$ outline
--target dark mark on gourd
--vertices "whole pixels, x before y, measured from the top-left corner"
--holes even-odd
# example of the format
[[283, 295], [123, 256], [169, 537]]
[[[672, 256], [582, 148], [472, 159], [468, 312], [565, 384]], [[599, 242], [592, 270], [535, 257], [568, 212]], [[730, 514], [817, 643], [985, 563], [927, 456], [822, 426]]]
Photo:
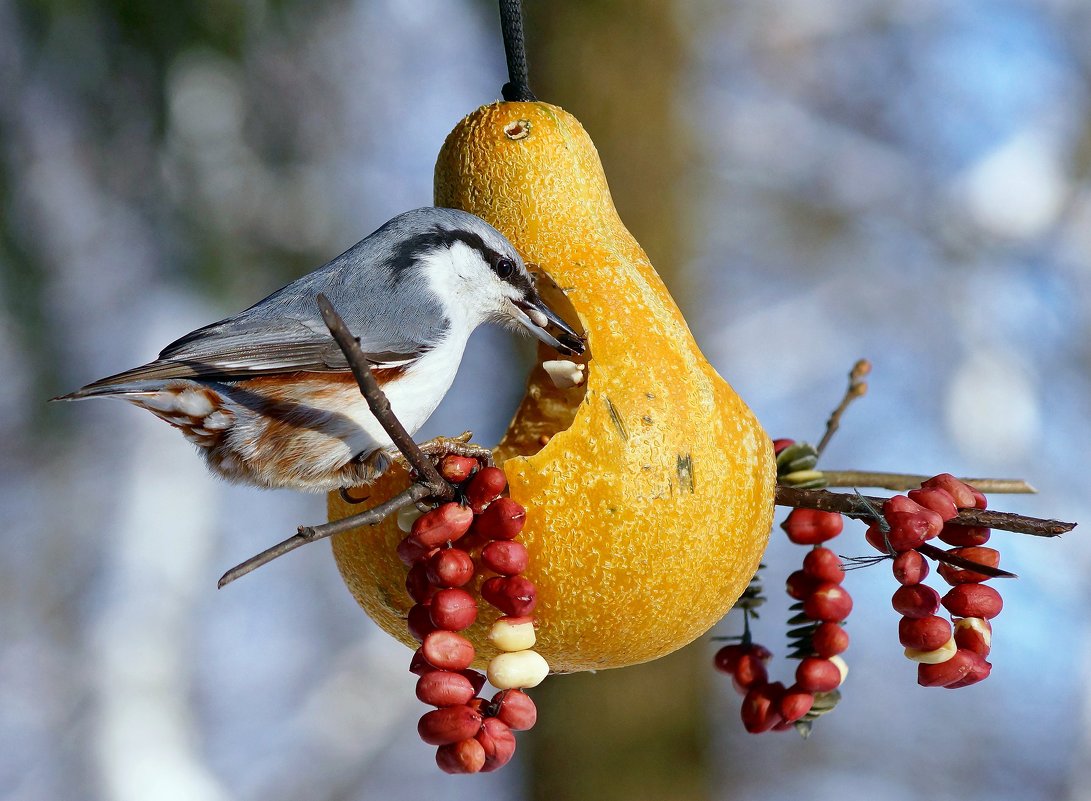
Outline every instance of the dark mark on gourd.
[[623, 440], [628, 440], [628, 434], [626, 426], [617, 409], [608, 397], [609, 396], [603, 396], [612, 421]]
[[680, 481], [680, 485], [688, 488], [691, 494], [695, 492], [694, 476], [693, 471], [693, 464], [691, 454], [678, 455], [676, 468]]

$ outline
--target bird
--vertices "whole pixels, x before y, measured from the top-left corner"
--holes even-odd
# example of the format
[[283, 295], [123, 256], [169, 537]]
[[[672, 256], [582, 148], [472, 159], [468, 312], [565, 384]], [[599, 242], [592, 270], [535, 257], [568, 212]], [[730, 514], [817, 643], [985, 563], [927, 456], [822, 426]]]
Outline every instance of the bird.
[[396, 451], [388, 434], [371, 413], [344, 356], [322, 319], [316, 297], [324, 293], [357, 339], [396, 416], [411, 435], [422, 426], [451, 387], [471, 333], [483, 323], [497, 323], [529, 333], [566, 356], [578, 356], [585, 351], [585, 340], [542, 300], [524, 260], [502, 233], [479, 217], [456, 209], [424, 207], [399, 214], [336, 258], [287, 285], [243, 311], [188, 333], [165, 347], [154, 361], [101, 379], [53, 400], [70, 401], [99, 397], [120, 398], [146, 410], [175, 427], [195, 446], [213, 472], [233, 483], [316, 492], [342, 490], [371, 483], [389, 466]]

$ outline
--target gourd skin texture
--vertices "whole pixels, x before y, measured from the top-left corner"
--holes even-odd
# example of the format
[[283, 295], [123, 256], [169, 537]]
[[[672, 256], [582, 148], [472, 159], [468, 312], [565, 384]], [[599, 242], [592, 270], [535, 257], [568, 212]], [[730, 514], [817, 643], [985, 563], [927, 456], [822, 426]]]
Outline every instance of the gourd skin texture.
[[[471, 211], [497, 227], [542, 274], [538, 283], [544, 299], [588, 337], [586, 385], [558, 390], [538, 365], [531, 374], [526, 395], [495, 455], [508, 476], [511, 496], [527, 508], [527, 524], [520, 538], [531, 554], [527, 575], [538, 587], [537, 647], [555, 672], [625, 666], [661, 657], [701, 636], [727, 612], [752, 577], [767, 543], [772, 520], [775, 471], [771, 443], [752, 413], [703, 357], [674, 301], [641, 248], [617, 216], [594, 144], [575, 118], [549, 103], [503, 103], [482, 107], [461, 121], [445, 142], [436, 165], [436, 204]], [[402, 535], [392, 520], [380, 526], [335, 537], [334, 553], [349, 589], [382, 628], [410, 645], [403, 618], [411, 603], [399, 581], [406, 574], [393, 549]], [[478, 648], [480, 665], [495, 652], [483, 635], [497, 614], [482, 602], [478, 622], [466, 632]], [[381, 501], [405, 486], [406, 473], [396, 468], [371, 489], [371, 498]], [[330, 496], [331, 517], [354, 511], [334, 494]], [[555, 352], [540, 345], [539, 359], [558, 358]]]

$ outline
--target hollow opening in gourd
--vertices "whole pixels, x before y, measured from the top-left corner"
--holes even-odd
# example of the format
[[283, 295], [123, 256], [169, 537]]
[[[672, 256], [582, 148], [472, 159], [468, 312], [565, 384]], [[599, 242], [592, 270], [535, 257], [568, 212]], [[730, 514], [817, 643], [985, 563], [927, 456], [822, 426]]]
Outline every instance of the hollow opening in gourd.
[[[584, 399], [593, 368], [591, 343], [580, 317], [563, 287], [557, 286], [543, 269], [533, 269], [542, 299], [578, 332], [587, 342], [586, 351], [581, 356], [559, 356], [553, 349], [543, 345], [539, 346], [537, 361], [529, 376], [524, 396], [505, 434], [494, 451], [498, 465], [515, 456], [529, 457], [539, 452], [555, 436], [571, 426]], [[584, 380], [576, 386], [563, 388], [556, 385], [542, 365], [543, 360], [566, 359], [585, 366]]]

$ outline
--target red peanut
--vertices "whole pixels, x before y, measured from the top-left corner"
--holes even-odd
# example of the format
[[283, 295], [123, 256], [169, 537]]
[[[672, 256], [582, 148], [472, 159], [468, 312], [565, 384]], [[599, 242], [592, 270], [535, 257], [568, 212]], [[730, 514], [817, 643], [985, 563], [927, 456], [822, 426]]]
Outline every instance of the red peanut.
[[801, 688], [797, 684], [787, 689], [777, 702], [777, 712], [784, 722], [793, 723], [801, 718], [809, 712], [814, 702], [814, 694]]
[[737, 692], [744, 694], [755, 686], [763, 685], [769, 680], [765, 661], [753, 652], [748, 652], [741, 655], [736, 662], [732, 676], [732, 682]]
[[797, 508], [791, 512], [781, 525], [792, 543], [803, 545], [812, 545], [827, 541], [839, 535], [843, 529], [843, 518], [841, 514], [836, 512], [827, 512], [813, 509]]
[[436, 628], [451, 631], [460, 631], [470, 626], [477, 617], [477, 604], [472, 595], [463, 589], [457, 588], [440, 589], [433, 597], [429, 608], [431, 621]]
[[877, 550], [882, 553], [889, 553], [892, 547], [888, 546], [886, 539], [886, 534], [878, 524], [872, 524], [868, 526], [865, 534], [865, 538], [868, 543]]
[[428, 663], [419, 647], [414, 653], [410, 663], [409, 671], [415, 675], [420, 676], [427, 672], [437, 670], [434, 666]]
[[425, 558], [428, 554], [432, 552], [433, 548], [425, 545], [410, 535], [402, 539], [396, 548], [399, 558], [407, 567], [411, 567], [417, 562]]
[[976, 491], [966, 483], [961, 481], [949, 473], [943, 473], [935, 476], [922, 483], [922, 488], [936, 488], [944, 490], [950, 495], [958, 508], [975, 508], [977, 500]]
[[524, 507], [510, 498], [499, 498], [491, 503], [476, 519], [474, 523], [474, 531], [480, 536], [488, 540], [512, 540], [521, 532], [526, 520], [526, 511]]
[[980, 657], [969, 651], [958, 649], [954, 656], [943, 662], [932, 664], [918, 663], [918, 685], [925, 687], [947, 686], [959, 681], [965, 677]]
[[487, 680], [485, 675], [479, 671], [471, 669], [459, 670], [459, 674], [466, 678], [472, 685], [475, 695], [481, 691]]
[[954, 628], [954, 638], [957, 646], [974, 652], [983, 657], [987, 657], [991, 650], [991, 637], [992, 633], [991, 624], [983, 618], [967, 617], [956, 620]]
[[911, 500], [937, 513], [944, 522], [958, 516], [958, 508], [952, 496], [946, 490], [936, 487], [927, 487], [909, 491], [906, 496]]
[[411, 536], [424, 546], [437, 547], [447, 542], [457, 540], [467, 532], [474, 518], [472, 509], [450, 501], [426, 513], [414, 521], [411, 531]]
[[841, 585], [830, 582], [825, 582], [818, 585], [809, 597], [803, 601], [805, 614], [813, 620], [833, 622], [840, 622], [848, 617], [853, 607], [851, 596]]
[[841, 583], [846, 575], [840, 559], [834, 551], [824, 547], [817, 547], [807, 553], [803, 561], [803, 572], [821, 582]]
[[449, 454], [442, 459], [438, 468], [441, 475], [448, 481], [455, 484], [460, 484], [470, 477], [479, 464], [475, 458], [461, 456], [454, 454]]
[[827, 692], [837, 688], [841, 682], [841, 673], [838, 667], [828, 659], [816, 657], [805, 657], [800, 663], [796, 671], [796, 686], [808, 692]]
[[429, 558], [426, 564], [426, 574], [430, 582], [437, 587], [447, 588], [460, 587], [468, 583], [474, 574], [474, 564], [472, 559], [466, 551], [459, 548], [451, 548], [438, 551]]
[[449, 774], [472, 774], [481, 771], [484, 765], [486, 757], [485, 751], [481, 744], [475, 738], [471, 737], [455, 743], [440, 746], [437, 750], [435, 760], [440, 769]]
[[991, 530], [985, 527], [967, 526], [951, 523], [946, 523], [940, 533], [938, 538], [949, 545], [958, 546], [977, 546], [982, 545], [990, 539]]
[[823, 622], [817, 626], [812, 637], [812, 647], [818, 656], [827, 658], [844, 652], [849, 644], [849, 636], [846, 630], [836, 622]]
[[[990, 567], [998, 567], [1000, 560], [1000, 554], [996, 549], [976, 546], [949, 549], [948, 554]], [[953, 585], [965, 583], [979, 583], [989, 580], [990, 576], [967, 568], [963, 568], [945, 563], [941, 563], [936, 570], [944, 580]]]
[[421, 648], [423, 656], [429, 663], [438, 668], [453, 671], [459, 671], [469, 668], [475, 656], [474, 646], [468, 639], [454, 632], [442, 630], [437, 630], [430, 633], [424, 638]]
[[771, 684], [758, 685], [748, 691], [743, 701], [740, 713], [744, 726], [748, 732], [756, 734], [770, 730], [782, 721], [778, 708], [778, 703], [784, 691], [783, 683], [776, 682]]
[[895, 578], [901, 585], [911, 585], [920, 584], [927, 576], [929, 572], [929, 566], [927, 561], [917, 550], [910, 550], [899, 553], [893, 560], [892, 571]]
[[530, 696], [518, 689], [510, 689], [498, 692], [492, 699], [496, 717], [514, 731], [522, 731], [530, 729], [535, 725], [537, 717], [536, 707]]
[[485, 545], [481, 552], [481, 561], [486, 568], [502, 575], [516, 575], [523, 572], [526, 568], [528, 563], [528, 554], [525, 546], [518, 542], [503, 540], [495, 540]]
[[416, 683], [416, 697], [423, 702], [438, 707], [447, 707], [467, 704], [475, 695], [475, 691], [470, 680], [458, 673], [441, 670], [431, 670], [422, 674]]
[[405, 582], [406, 589], [410, 597], [417, 603], [427, 603], [435, 593], [436, 589], [429, 580], [427, 574], [427, 568], [425, 562], [417, 562], [408, 571]]
[[942, 599], [943, 606], [953, 615], [960, 617], [975, 617], [990, 620], [999, 614], [1003, 607], [1003, 600], [999, 593], [989, 585], [968, 583], [954, 586]]
[[536, 606], [537, 591], [532, 581], [522, 576], [497, 576], [484, 581], [480, 589], [481, 596], [489, 603], [507, 615], [512, 616], [522, 616], [530, 614]]
[[491, 503], [498, 498], [507, 486], [506, 478], [502, 470], [496, 467], [486, 467], [477, 473], [469, 482], [466, 487], [465, 493], [467, 501], [474, 514], [480, 514]]
[[481, 729], [475, 737], [483, 747], [485, 754], [485, 760], [483, 772], [492, 772], [507, 764], [513, 756], [516, 746], [516, 740], [509, 727], [496, 717], [485, 718]]
[[983, 656], [974, 652], [970, 651], [972, 655], [970, 658], [972, 663], [970, 669], [963, 678], [953, 683], [945, 685], [948, 690], [972, 685], [984, 680], [990, 675], [992, 667], [991, 663], [987, 662]]
[[747, 644], [737, 643], [724, 646], [717, 651], [714, 657], [714, 664], [717, 669], [725, 673], [734, 674], [740, 658], [746, 654], [750, 654], [763, 664], [769, 661], [772, 655], [768, 649], [761, 645], [754, 643]]
[[439, 746], [454, 743], [474, 736], [480, 730], [482, 723], [482, 716], [466, 705], [440, 708], [426, 713], [418, 720], [418, 734], [425, 743]]
[[891, 528], [887, 533], [887, 539], [895, 552], [904, 552], [918, 547], [941, 531], [942, 525], [938, 515], [922, 507], [920, 513], [889, 512], [884, 515]]
[[925, 584], [901, 586], [892, 596], [892, 607], [901, 615], [911, 618], [923, 618], [935, 614], [940, 604], [940, 598], [938, 592]]
[[949, 621], [936, 615], [930, 615], [925, 617], [915, 618], [903, 617], [899, 623], [899, 641], [904, 646], [926, 651], [935, 650], [951, 639], [952, 627]]
[[803, 600], [811, 595], [820, 582], [813, 576], [808, 574], [801, 569], [795, 571], [788, 576], [785, 586], [786, 593], [791, 597], [797, 600]]
[[423, 642], [426, 636], [436, 629], [431, 620], [429, 605], [419, 603], [410, 608], [407, 618], [407, 626], [410, 634], [419, 642]]

